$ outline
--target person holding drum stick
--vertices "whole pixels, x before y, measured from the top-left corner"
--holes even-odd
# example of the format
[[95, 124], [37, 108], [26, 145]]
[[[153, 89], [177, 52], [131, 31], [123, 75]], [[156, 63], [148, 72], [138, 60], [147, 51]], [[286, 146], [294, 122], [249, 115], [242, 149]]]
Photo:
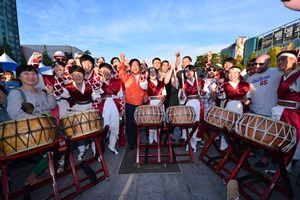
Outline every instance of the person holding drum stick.
[[[164, 103], [163, 105], [166, 95], [166, 90], [163, 82], [158, 80], [158, 77], [159, 73], [157, 69], [153, 67], [152, 67], [148, 69], [148, 78], [147, 76], [148, 84], [148, 88], [147, 92], [148, 98], [147, 104], [150, 105], [160, 106], [164, 106]], [[150, 128], [149, 131], [149, 144], [151, 144], [154, 142], [158, 143], [157, 142], [157, 132], [156, 128]]]
[[130, 73], [127, 73], [126, 69], [125, 58], [125, 54], [122, 53], [120, 56], [121, 62], [118, 66], [119, 70], [119, 76], [122, 81], [125, 85], [125, 100], [126, 102], [125, 107], [126, 123], [126, 127], [127, 141], [129, 144], [130, 151], [131, 150], [135, 149], [136, 143], [136, 136], [134, 130], [134, 113], [136, 108], [141, 105], [147, 101], [147, 88], [148, 84], [146, 79], [140, 74], [140, 61], [137, 59], [131, 59], [129, 63], [130, 69]]
[[[224, 84], [218, 85], [217, 91], [218, 97], [219, 99], [224, 100], [225, 100], [224, 105], [225, 109], [238, 113], [241, 115], [247, 110], [246, 107], [250, 102], [247, 98], [247, 96], [250, 90], [249, 83], [240, 80], [240, 76], [241, 70], [238, 66], [232, 66], [228, 71], [228, 75], [229, 81], [225, 82]], [[225, 139], [223, 135], [221, 135], [221, 143], [220, 150], [225, 150], [228, 146], [228, 144]]]
[[[70, 107], [70, 111], [84, 111], [89, 109], [98, 108], [98, 103], [101, 101], [100, 92], [101, 83], [99, 81], [96, 85], [95, 82], [92, 86], [84, 82], [85, 71], [82, 67], [75, 65], [73, 65], [69, 70], [69, 72], [73, 81], [73, 82], [65, 86], [71, 97], [74, 101], [75, 105], [71, 108]], [[82, 160], [84, 158], [85, 150], [86, 150], [85, 141], [79, 141], [78, 143], [78, 147], [79, 151], [78, 160]], [[97, 154], [96, 153], [96, 150], [94, 141], [93, 141], [91, 146], [92, 146], [93, 155]]]
[[277, 91], [278, 97], [278, 101], [276, 106], [272, 108], [272, 117], [278, 120], [283, 121], [295, 127], [297, 134], [297, 141], [298, 145], [295, 153], [292, 160], [300, 160], [300, 145], [299, 141], [300, 137], [300, 71], [297, 67], [297, 57], [298, 53], [294, 50], [286, 50], [281, 52], [277, 56], [277, 65], [278, 69], [284, 72], [284, 74], [281, 78], [279, 86]]
[[[184, 74], [182, 74], [182, 83], [180, 87], [178, 95], [180, 105], [184, 105], [189, 106], [195, 107], [194, 108], [196, 115], [196, 121], [200, 121], [201, 117], [203, 120], [204, 116], [204, 112], [203, 103], [201, 99], [200, 98], [201, 91], [203, 90], [204, 82], [203, 80], [197, 77], [196, 72], [196, 67], [192, 65], [187, 65], [184, 70]], [[193, 149], [195, 153], [197, 149], [197, 142], [202, 140], [202, 136], [203, 132], [201, 125], [200, 127], [196, 130], [191, 139], [191, 146]], [[187, 139], [187, 135], [186, 130], [182, 130], [181, 142], [182, 141], [186, 141]], [[192, 129], [191, 127], [190, 130]]]
[[109, 140], [108, 149], [115, 154], [119, 154], [115, 146], [118, 139], [120, 125], [119, 121], [120, 117], [121, 101], [123, 97], [122, 82], [120, 79], [112, 78], [113, 69], [111, 65], [107, 63], [103, 63], [99, 65], [100, 71], [101, 76], [102, 74], [103, 81], [102, 85], [100, 89], [101, 99], [102, 99], [98, 107], [99, 112], [103, 116], [104, 120], [104, 126], [108, 124], [110, 128], [109, 129], [110, 133], [109, 136]]
[[[56, 100], [53, 94], [53, 87], [49, 85], [45, 85], [46, 93], [39, 88], [34, 87], [38, 81], [38, 73], [35, 67], [28, 65], [21, 65], [16, 68], [16, 77], [20, 80], [21, 84], [20, 89], [24, 94], [26, 98], [26, 105], [31, 109], [24, 109], [24, 100], [20, 91], [16, 90], [12, 90], [9, 94], [7, 98], [7, 111], [9, 114], [11, 119], [15, 120], [33, 117], [40, 116], [44, 114], [49, 114], [51, 110], [55, 108], [57, 104]], [[48, 161], [47, 157], [40, 160], [31, 173], [27, 178], [26, 183], [31, 183], [36, 180], [37, 176], [41, 174], [45, 171], [48, 166]]]

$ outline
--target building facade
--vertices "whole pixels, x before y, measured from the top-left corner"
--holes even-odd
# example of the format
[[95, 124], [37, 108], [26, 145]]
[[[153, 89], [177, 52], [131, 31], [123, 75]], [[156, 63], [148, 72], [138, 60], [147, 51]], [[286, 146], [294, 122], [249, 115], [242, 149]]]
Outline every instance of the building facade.
[[12, 53], [14, 57], [16, 62], [19, 63], [21, 62], [21, 52], [20, 41], [18, 23], [17, 11], [16, 0], [0, 0], [0, 43], [2, 43], [3, 39], [4, 36], [11, 47], [12, 49]]
[[[76, 47], [71, 46], [67, 45], [46, 45], [46, 49], [48, 54], [51, 59], [56, 51], [61, 51], [65, 53], [71, 54], [73, 57], [76, 52], [82, 52], [80, 53], [84, 52]], [[27, 61], [30, 57], [35, 51], [43, 53], [44, 49], [44, 45], [22, 45], [22, 50], [26, 58]]]

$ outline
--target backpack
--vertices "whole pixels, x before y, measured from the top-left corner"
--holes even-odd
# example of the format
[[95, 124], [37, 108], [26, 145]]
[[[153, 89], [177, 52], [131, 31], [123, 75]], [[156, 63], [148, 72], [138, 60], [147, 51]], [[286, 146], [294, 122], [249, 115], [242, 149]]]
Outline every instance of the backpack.
[[[4, 104], [0, 107], [0, 123], [1, 123], [12, 120], [9, 115], [7, 111], [7, 99]], [[24, 93], [21, 89], [17, 88], [13, 89], [16, 90], [20, 91], [21, 94], [23, 99], [26, 103], [27, 100], [26, 97]]]

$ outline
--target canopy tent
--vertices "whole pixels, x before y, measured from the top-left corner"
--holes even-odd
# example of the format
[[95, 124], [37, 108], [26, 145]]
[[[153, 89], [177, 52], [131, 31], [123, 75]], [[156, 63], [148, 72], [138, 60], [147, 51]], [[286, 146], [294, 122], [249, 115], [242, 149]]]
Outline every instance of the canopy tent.
[[4, 70], [8, 70], [15, 71], [15, 70], [18, 65], [15, 61], [10, 58], [6, 53], [3, 53], [0, 57], [0, 62], [2, 66], [3, 71]]

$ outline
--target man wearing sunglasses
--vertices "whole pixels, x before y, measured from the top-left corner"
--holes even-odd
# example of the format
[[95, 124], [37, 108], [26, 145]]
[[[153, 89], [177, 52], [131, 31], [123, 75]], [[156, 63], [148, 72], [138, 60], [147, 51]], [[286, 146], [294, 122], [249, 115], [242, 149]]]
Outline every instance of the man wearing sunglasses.
[[[246, 80], [250, 85], [250, 92], [248, 96], [250, 103], [249, 107], [251, 113], [252, 113], [269, 117], [272, 115], [271, 111], [273, 107], [277, 104], [278, 97], [277, 96], [277, 89], [279, 85], [283, 72], [276, 68], [270, 68], [270, 55], [264, 54], [257, 57], [255, 61], [254, 66], [255, 74], [251, 76]], [[254, 164], [255, 166], [265, 168], [268, 164], [268, 157], [264, 156], [263, 159]]]
[[255, 74], [255, 70], [254, 65], [256, 58], [254, 58], [250, 60], [248, 65], [247, 66], [247, 74], [244, 75], [243, 78], [245, 81], [251, 76], [254, 74]]
[[53, 57], [53, 61], [55, 62], [56, 61], [60, 61], [66, 64], [66, 59], [65, 54], [61, 51], [56, 51]]

